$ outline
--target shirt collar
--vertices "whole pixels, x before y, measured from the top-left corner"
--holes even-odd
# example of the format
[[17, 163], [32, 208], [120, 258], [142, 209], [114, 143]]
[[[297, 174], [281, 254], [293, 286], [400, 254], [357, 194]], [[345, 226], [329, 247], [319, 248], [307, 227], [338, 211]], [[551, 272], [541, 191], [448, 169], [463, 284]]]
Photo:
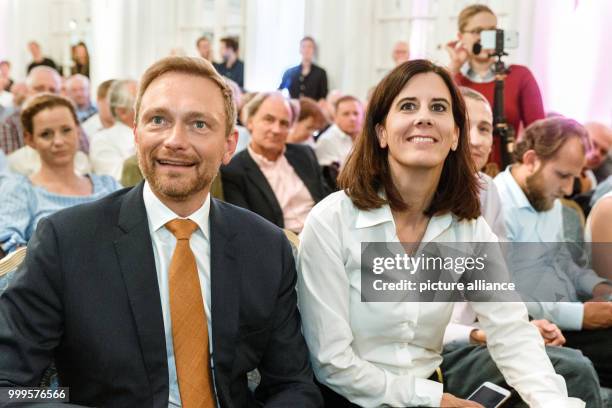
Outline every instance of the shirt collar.
[[535, 211], [528, 199], [514, 177], [511, 172], [511, 164], [502, 173], [498, 174], [506, 185], [510, 194], [511, 199], [514, 201], [514, 205], [519, 208], [529, 208]]
[[[389, 222], [395, 226], [390, 206], [386, 204], [376, 209], [368, 210], [358, 210], [355, 227], [359, 229], [372, 227], [381, 224]], [[447, 213], [431, 217], [425, 233], [421, 242], [428, 242], [432, 241], [450, 227], [454, 219], [453, 215], [449, 211]]]
[[183, 219], [188, 219], [196, 223], [204, 235], [205, 238], [209, 239], [209, 228], [210, 200], [210, 194], [208, 194], [204, 202], [200, 208], [187, 217], [181, 217], [168, 208], [152, 191], [148, 182], [145, 181], [143, 192], [143, 198], [146, 210], [150, 228], [152, 233], [156, 232], [168, 222], [176, 218]]
[[332, 126], [337, 133], [341, 136], [352, 141], [352, 140], [351, 136], [344, 132], [338, 125], [334, 123]]
[[467, 78], [471, 81], [477, 83], [484, 83], [493, 81], [495, 78], [495, 72], [492, 64], [487, 72], [483, 78], [475, 72], [471, 67], [467, 61], [460, 69], [461, 74]]
[[251, 144], [249, 143], [248, 147], [247, 145], [247, 150], [252, 159], [254, 160], [259, 167], [271, 167], [278, 163], [280, 158], [281, 160], [284, 156], [286, 148], [285, 149], [284, 147], [282, 152], [277, 159], [278, 160], [273, 161], [269, 160], [262, 155], [261, 155], [257, 153], [251, 148]]

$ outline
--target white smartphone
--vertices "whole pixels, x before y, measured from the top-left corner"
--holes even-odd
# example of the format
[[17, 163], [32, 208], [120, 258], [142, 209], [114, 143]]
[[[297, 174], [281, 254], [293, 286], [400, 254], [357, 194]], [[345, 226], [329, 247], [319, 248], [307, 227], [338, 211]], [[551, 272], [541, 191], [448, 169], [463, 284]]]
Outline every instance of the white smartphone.
[[466, 399], [468, 400], [478, 402], [486, 408], [499, 408], [510, 396], [510, 391], [490, 382], [485, 382]]
[[[508, 30], [486, 30], [481, 32], [481, 44], [483, 49], [491, 49], [495, 50], [496, 48], [497, 41], [500, 40], [503, 42], [503, 50], [514, 49], [518, 48], [519, 37], [518, 31]], [[503, 39], [497, 37], [499, 36], [503, 36]]]

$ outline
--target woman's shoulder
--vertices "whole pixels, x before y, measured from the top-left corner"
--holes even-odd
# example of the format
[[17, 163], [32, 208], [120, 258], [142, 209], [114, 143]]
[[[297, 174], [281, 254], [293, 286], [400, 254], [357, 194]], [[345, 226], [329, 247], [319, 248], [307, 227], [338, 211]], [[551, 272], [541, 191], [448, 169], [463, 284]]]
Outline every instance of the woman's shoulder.
[[530, 70], [527, 66], [517, 64], [513, 64], [509, 66], [509, 70], [510, 72], [509, 76], [511, 75], [515, 77], [526, 78], [532, 78], [533, 76], [532, 72]]
[[311, 211], [312, 215], [317, 218], [324, 218], [328, 217], [332, 214], [343, 212], [352, 208], [355, 208], [349, 196], [342, 190], [330, 194], [315, 205]]
[[16, 173], [7, 172], [0, 174], [0, 195], [4, 195], [8, 193], [21, 192], [31, 192], [33, 186], [29, 179], [24, 175]]
[[122, 186], [112, 176], [106, 175], [88, 174], [91, 180], [94, 187], [93, 190], [94, 194], [101, 193], [110, 193], [120, 189]]

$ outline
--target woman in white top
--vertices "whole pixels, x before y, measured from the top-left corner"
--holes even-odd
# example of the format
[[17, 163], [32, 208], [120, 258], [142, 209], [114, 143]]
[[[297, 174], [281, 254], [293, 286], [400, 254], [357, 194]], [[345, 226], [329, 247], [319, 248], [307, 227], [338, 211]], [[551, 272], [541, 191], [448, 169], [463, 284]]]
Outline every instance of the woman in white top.
[[[304, 332], [317, 380], [321, 383], [328, 406], [404, 406], [480, 406], [455, 395], [434, 379], [438, 368], [445, 372], [441, 357], [443, 333], [453, 310], [453, 303], [383, 302], [361, 302], [361, 242], [400, 242], [409, 243], [498, 241], [480, 214], [476, 169], [470, 155], [464, 102], [445, 69], [424, 60], [416, 60], [402, 64], [389, 73], [376, 87], [369, 105], [364, 129], [339, 178], [342, 191], [332, 194], [315, 206], [308, 217], [302, 234], [298, 260], [298, 292]], [[531, 406], [540, 407], [585, 406], [579, 401], [569, 401], [563, 379], [555, 374], [536, 329], [527, 322], [527, 310], [522, 303], [471, 303], [486, 334], [491, 355], [508, 381]], [[472, 381], [474, 390], [486, 379], [478, 378], [478, 369], [465, 374], [465, 382]]]

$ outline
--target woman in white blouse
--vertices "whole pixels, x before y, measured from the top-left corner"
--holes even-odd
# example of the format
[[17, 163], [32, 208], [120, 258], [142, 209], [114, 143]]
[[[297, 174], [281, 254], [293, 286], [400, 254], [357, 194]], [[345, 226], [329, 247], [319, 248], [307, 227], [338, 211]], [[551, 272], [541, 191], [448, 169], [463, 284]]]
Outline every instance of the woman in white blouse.
[[[445, 69], [424, 60], [415, 60], [400, 65], [387, 75], [375, 89], [367, 111], [365, 126], [339, 178], [342, 190], [329, 196], [314, 207], [307, 219], [302, 235], [298, 259], [298, 293], [304, 333], [317, 379], [321, 384], [328, 406], [398, 407], [413, 406], [467, 407], [480, 405], [464, 400], [468, 395], [453, 395], [453, 389], [444, 389], [436, 373], [440, 367], [444, 378], [444, 367], [441, 356], [443, 334], [453, 308], [453, 303], [381, 302], [361, 302], [361, 242], [425, 243], [430, 242], [493, 242], [498, 240], [480, 214], [477, 174], [469, 152], [469, 143], [464, 102]], [[487, 336], [490, 352], [508, 382], [530, 406], [541, 407], [585, 406], [581, 402], [568, 398], [564, 380], [554, 372], [538, 332], [527, 320], [527, 311], [522, 303], [472, 303]], [[465, 373], [464, 382], [471, 382], [473, 391], [487, 378], [479, 378], [477, 367]]]

